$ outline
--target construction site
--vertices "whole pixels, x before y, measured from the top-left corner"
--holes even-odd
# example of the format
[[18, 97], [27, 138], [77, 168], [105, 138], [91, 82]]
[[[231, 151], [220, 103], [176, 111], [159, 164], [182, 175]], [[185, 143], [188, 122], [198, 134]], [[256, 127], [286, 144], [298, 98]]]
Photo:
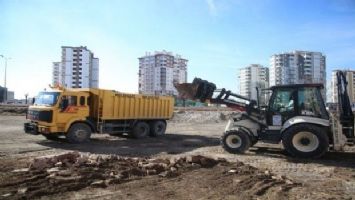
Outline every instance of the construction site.
[[26, 107], [12, 107], [1, 106], [0, 111], [0, 161], [0, 199], [158, 199], [344, 199], [353, 199], [355, 195], [355, 148], [349, 146], [342, 152], [328, 152], [319, 159], [303, 159], [291, 157], [279, 144], [272, 144], [258, 143], [243, 154], [230, 154], [223, 149], [220, 144], [221, 135], [228, 121], [235, 111], [228, 109], [175, 109], [172, 118], [168, 120], [166, 134], [161, 137], [149, 137], [142, 139], [133, 139], [126, 135], [119, 136], [104, 134], [96, 134], [91, 136], [91, 142], [79, 144], [70, 143], [60, 136], [54, 140], [48, 140], [41, 135], [32, 135], [24, 134], [23, 125], [26, 121]]

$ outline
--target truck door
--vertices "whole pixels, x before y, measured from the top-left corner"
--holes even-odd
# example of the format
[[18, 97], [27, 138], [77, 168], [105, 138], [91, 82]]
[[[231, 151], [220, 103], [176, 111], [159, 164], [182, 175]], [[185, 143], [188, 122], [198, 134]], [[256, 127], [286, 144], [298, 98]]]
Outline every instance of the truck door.
[[62, 132], [66, 131], [65, 128], [67, 124], [77, 120], [85, 120], [87, 116], [88, 118], [89, 112], [89, 108], [86, 101], [87, 101], [87, 95], [76, 95], [66, 94], [61, 96], [58, 108], [57, 116], [56, 120], [58, 128], [58, 131]]

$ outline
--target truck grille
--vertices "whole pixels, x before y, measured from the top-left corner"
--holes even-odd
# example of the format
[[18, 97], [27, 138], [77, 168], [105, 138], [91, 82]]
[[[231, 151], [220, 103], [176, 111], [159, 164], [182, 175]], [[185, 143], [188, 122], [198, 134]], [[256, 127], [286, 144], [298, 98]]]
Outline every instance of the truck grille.
[[52, 122], [52, 118], [53, 112], [51, 111], [40, 111], [32, 110], [28, 110], [27, 117], [27, 119], [39, 121], [42, 121], [50, 123]]

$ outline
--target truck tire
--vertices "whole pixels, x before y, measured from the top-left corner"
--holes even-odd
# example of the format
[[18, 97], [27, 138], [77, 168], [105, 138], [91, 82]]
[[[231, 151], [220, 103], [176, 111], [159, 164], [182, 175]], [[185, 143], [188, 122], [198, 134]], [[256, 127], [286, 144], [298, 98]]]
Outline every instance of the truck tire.
[[157, 120], [159, 121], [154, 121], [150, 123], [150, 136], [155, 137], [161, 136], [165, 134], [166, 128], [166, 122], [161, 120]]
[[72, 125], [66, 135], [67, 140], [71, 143], [82, 143], [87, 142], [90, 140], [91, 132], [91, 128], [87, 125], [83, 123], [77, 123], [73, 125]]
[[222, 146], [227, 152], [235, 154], [241, 154], [248, 150], [251, 145], [251, 140], [248, 134], [244, 132], [240, 131], [232, 130], [234, 131], [228, 131], [224, 133], [221, 139], [221, 144]]
[[132, 136], [137, 139], [144, 138], [148, 136], [150, 131], [150, 129], [148, 123], [141, 121], [139, 122], [137, 122], [134, 126], [132, 132]]
[[321, 128], [315, 125], [309, 124], [296, 124], [288, 129], [283, 133], [282, 140], [283, 145], [286, 151], [290, 154], [295, 157], [304, 158], [316, 158], [320, 157], [328, 151], [329, 145], [329, 140], [328, 135], [324, 133], [325, 131]]

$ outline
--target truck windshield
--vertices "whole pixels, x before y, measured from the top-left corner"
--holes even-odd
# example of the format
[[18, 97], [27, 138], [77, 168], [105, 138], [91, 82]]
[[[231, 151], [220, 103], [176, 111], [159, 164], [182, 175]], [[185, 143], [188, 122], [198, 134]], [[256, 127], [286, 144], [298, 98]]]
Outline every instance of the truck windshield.
[[34, 104], [37, 105], [42, 105], [51, 106], [55, 105], [57, 101], [60, 94], [59, 92], [40, 92], [36, 98]]

